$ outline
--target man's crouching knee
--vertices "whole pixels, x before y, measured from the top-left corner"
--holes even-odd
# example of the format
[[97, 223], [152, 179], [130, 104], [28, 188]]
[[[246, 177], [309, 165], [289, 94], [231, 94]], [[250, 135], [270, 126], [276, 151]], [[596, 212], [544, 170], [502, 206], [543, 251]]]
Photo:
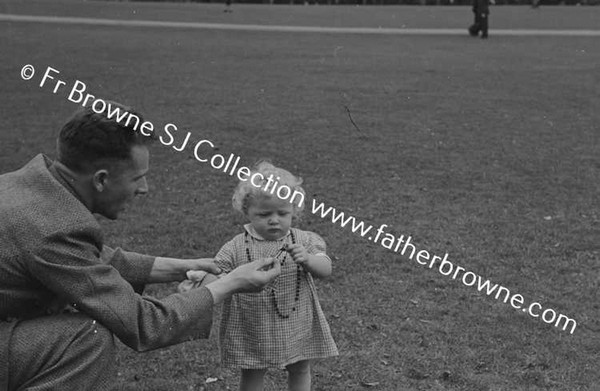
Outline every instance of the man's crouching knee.
[[99, 379], [108, 377], [112, 377], [115, 370], [115, 365], [116, 351], [114, 334], [107, 328], [95, 320], [87, 318], [86, 328], [84, 329], [79, 341], [82, 345], [81, 350], [77, 348], [77, 341], [71, 345], [71, 349], [76, 349], [81, 352], [82, 359], [88, 361], [90, 364], [89, 368], [91, 372], [98, 372]]
[[97, 346], [100, 352], [104, 355], [113, 357], [116, 353], [115, 348], [114, 334], [107, 328], [101, 324], [94, 320], [90, 320], [91, 322], [91, 336], [90, 343], [95, 346]]
[[108, 390], [115, 377], [115, 368], [116, 349], [113, 333], [100, 323], [81, 313], [49, 316], [19, 322], [15, 328], [11, 338], [9, 371], [10, 375], [9, 389], [67, 389]]

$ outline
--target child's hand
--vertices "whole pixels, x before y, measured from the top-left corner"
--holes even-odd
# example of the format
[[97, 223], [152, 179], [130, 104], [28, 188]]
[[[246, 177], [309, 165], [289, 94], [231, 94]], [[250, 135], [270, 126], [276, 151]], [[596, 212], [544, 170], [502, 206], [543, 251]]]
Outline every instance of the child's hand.
[[295, 263], [303, 265], [303, 264], [307, 263], [309, 259], [309, 255], [306, 249], [303, 245], [299, 244], [291, 244], [293, 245], [288, 245], [287, 251], [290, 253]]

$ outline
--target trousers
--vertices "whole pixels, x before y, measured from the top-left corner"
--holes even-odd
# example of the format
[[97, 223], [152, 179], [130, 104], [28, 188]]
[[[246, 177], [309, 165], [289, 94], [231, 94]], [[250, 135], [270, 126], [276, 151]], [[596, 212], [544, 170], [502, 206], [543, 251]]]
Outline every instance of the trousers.
[[8, 355], [9, 391], [43, 391], [50, 390], [79, 391], [83, 390], [96, 391], [109, 390], [116, 376], [116, 351], [113, 334], [101, 324], [81, 313], [71, 313], [43, 317], [21, 321], [15, 327], [9, 345]]
[[473, 36], [477, 36], [481, 31], [482, 37], [488, 37], [488, 20], [489, 14], [476, 11], [474, 11], [474, 23], [469, 28], [469, 33]]

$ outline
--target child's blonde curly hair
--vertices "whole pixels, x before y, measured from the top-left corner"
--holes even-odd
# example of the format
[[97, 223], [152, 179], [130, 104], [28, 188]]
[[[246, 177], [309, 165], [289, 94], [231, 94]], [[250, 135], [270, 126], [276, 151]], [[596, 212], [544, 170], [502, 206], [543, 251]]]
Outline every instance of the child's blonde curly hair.
[[[251, 202], [255, 199], [262, 196], [275, 197], [290, 201], [293, 206], [293, 211], [292, 218], [299, 219], [304, 208], [305, 190], [300, 186], [303, 182], [302, 178], [295, 176], [286, 170], [275, 166], [268, 161], [262, 160], [257, 163], [251, 171], [247, 180], [239, 182], [234, 192], [232, 199], [232, 204], [234, 209], [246, 215]], [[279, 195], [279, 191], [282, 187], [286, 187], [290, 189], [287, 196]], [[271, 178], [271, 187], [266, 189], [269, 178]], [[257, 175], [255, 180], [252, 176]], [[254, 185], [260, 183], [259, 187]], [[257, 178], [262, 175], [262, 179]], [[295, 200], [299, 198], [299, 203]]]

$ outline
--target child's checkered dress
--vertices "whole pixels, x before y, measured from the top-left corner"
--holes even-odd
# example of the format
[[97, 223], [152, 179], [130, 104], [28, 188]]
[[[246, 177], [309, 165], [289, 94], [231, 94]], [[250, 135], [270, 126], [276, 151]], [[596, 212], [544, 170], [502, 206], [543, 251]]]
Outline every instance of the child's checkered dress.
[[[302, 269], [300, 276], [298, 301], [296, 303], [297, 266], [288, 253], [283, 263], [281, 275], [268, 287], [259, 293], [235, 294], [224, 303], [220, 329], [220, 348], [222, 365], [248, 369], [282, 368], [290, 364], [303, 360], [329, 357], [338, 355], [338, 351], [320, 305], [312, 276]], [[254, 231], [251, 225], [247, 224], [245, 228], [248, 234], [240, 234], [223, 246], [216, 257], [216, 263], [226, 273], [240, 265], [249, 262], [245, 247], [248, 247], [252, 261], [262, 258], [274, 257], [285, 243], [292, 244], [292, 233], [276, 241], [265, 240]], [[325, 255], [325, 242], [317, 234], [292, 228], [295, 242], [304, 246], [309, 254], [318, 254]], [[276, 288], [273, 296], [272, 288]], [[276, 311], [276, 303], [280, 313]]]

